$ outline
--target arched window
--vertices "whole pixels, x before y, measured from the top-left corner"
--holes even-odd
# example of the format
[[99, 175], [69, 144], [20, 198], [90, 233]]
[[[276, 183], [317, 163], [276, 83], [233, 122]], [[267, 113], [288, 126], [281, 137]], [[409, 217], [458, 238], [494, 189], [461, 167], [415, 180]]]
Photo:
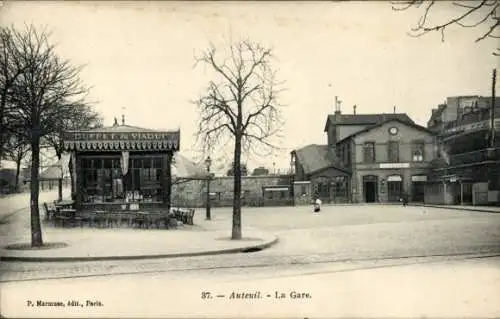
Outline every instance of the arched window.
[[415, 162], [422, 162], [423, 160], [423, 155], [421, 150], [416, 150], [413, 152], [412, 159]]
[[415, 162], [423, 162], [424, 160], [424, 153], [425, 143], [422, 141], [414, 141], [412, 144], [412, 161]]

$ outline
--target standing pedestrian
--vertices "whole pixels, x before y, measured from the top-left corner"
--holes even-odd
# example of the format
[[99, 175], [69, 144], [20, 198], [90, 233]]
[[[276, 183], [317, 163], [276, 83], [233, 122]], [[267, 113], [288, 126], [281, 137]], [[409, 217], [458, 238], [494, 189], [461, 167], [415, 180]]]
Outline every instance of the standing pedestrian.
[[406, 207], [408, 202], [408, 194], [407, 196], [406, 192], [403, 192], [402, 196], [401, 197], [401, 201], [403, 205], [403, 207]]
[[321, 206], [322, 202], [319, 198], [319, 196], [315, 195], [313, 198], [313, 209], [315, 213], [319, 213], [321, 209]]

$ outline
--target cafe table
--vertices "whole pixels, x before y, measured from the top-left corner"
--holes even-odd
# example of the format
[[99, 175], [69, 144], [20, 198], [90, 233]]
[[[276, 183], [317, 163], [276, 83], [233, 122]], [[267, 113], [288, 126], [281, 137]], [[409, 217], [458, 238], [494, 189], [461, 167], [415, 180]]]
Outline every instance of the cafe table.
[[72, 200], [63, 200], [55, 203], [55, 206], [57, 210], [66, 209], [72, 209], [74, 204], [74, 201]]

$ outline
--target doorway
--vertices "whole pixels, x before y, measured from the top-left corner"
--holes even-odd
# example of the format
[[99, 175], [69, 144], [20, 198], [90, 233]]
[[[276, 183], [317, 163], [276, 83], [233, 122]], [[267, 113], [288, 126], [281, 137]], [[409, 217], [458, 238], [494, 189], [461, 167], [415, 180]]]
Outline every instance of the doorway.
[[370, 176], [365, 176], [364, 175], [363, 180], [364, 198], [366, 203], [370, 203], [377, 202], [377, 197], [378, 187], [377, 189], [378, 181], [378, 177], [373, 175], [368, 175]]
[[421, 181], [415, 182], [416, 181], [412, 182], [412, 194], [411, 198], [413, 202], [424, 202], [424, 198], [425, 190], [424, 192], [425, 186], [425, 182], [419, 182]]
[[464, 182], [462, 185], [462, 193], [461, 200], [463, 199], [462, 205], [463, 204], [472, 204], [473, 200], [472, 199], [472, 186], [473, 184], [469, 182]]
[[394, 176], [389, 176], [387, 180], [387, 184], [388, 202], [398, 202], [400, 199], [402, 195], [403, 188], [403, 184], [401, 176], [397, 175], [392, 175]]

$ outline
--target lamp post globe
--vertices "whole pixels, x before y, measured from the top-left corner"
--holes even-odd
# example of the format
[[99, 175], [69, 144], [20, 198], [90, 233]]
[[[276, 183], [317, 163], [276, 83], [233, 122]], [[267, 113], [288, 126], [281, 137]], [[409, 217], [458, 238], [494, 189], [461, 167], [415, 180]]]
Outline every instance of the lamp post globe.
[[210, 188], [211, 172], [210, 174], [211, 159], [209, 155], [205, 161], [205, 162], [207, 170], [207, 181], [206, 204], [206, 220], [211, 220], [211, 216], [210, 193]]

